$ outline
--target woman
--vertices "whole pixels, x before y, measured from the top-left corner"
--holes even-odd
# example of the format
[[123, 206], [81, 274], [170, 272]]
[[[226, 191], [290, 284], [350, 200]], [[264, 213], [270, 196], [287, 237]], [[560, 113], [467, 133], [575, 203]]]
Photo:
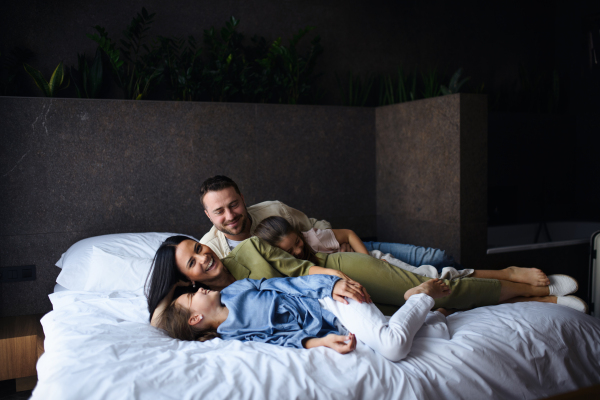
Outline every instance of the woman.
[[[329, 255], [317, 254], [319, 265], [306, 260], [299, 260], [282, 250], [255, 237], [246, 240], [237, 246], [227, 257], [219, 260], [211, 249], [185, 236], [175, 236], [166, 240], [157, 251], [146, 286], [151, 320], [156, 308], [178, 281], [188, 281], [201, 284], [212, 290], [221, 290], [237, 280], [248, 278], [253, 279], [280, 277], [292, 277], [319, 274], [333, 275], [342, 278], [345, 284], [332, 294], [333, 299], [346, 304], [345, 296], [360, 302], [374, 300], [379, 309], [386, 315], [391, 315], [405, 302], [403, 293], [430, 279], [400, 269], [369, 256], [358, 253], [337, 253]], [[538, 301], [556, 303], [556, 296], [563, 296], [577, 290], [576, 286], [561, 287], [565, 282], [559, 279], [557, 284], [541, 287], [520, 283], [488, 279], [464, 278], [446, 282], [453, 294], [435, 301], [435, 307], [466, 309], [509, 301]]]

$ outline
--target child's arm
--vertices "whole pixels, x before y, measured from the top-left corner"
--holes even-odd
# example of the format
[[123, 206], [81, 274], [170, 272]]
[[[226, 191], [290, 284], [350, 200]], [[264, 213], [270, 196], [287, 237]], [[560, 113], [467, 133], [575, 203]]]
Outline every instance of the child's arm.
[[321, 346], [330, 348], [342, 354], [346, 354], [352, 351], [356, 348], [356, 338], [354, 334], [351, 333], [347, 336], [338, 335], [334, 334], [330, 334], [324, 337], [320, 338], [310, 338], [305, 340], [303, 344], [304, 348], [308, 349]]
[[369, 255], [367, 250], [360, 238], [356, 235], [354, 231], [347, 229], [332, 229], [332, 230], [337, 241], [341, 244], [345, 243], [349, 243], [353, 250], [356, 252]]
[[191, 282], [185, 282], [179, 281], [178, 283], [174, 284], [168, 293], [161, 301], [156, 308], [152, 316], [151, 323], [152, 326], [157, 327], [163, 312], [172, 301], [175, 290], [178, 286], [187, 286], [191, 285]]

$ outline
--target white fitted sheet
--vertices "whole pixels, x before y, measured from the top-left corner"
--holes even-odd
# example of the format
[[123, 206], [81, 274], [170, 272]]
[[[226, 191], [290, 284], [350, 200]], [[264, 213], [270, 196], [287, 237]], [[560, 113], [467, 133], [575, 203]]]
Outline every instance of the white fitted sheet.
[[397, 363], [390, 362], [359, 343], [356, 352], [343, 356], [323, 347], [309, 350], [286, 348], [260, 343], [215, 340], [203, 343], [176, 341], [149, 325], [145, 298], [126, 292], [100, 293], [62, 291], [49, 295], [55, 309], [42, 319], [45, 335], [45, 351], [37, 365], [39, 380], [31, 399], [273, 399], [503, 399], [512, 398], [537, 399], [600, 383], [600, 320], [557, 305], [534, 303], [509, 304], [482, 308], [455, 314], [448, 318], [450, 340], [435, 338], [415, 338], [409, 357]]

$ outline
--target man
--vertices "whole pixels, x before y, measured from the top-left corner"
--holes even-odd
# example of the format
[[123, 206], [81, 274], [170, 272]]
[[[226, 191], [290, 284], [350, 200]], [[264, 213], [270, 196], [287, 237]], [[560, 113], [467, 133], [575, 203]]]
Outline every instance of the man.
[[[278, 201], [266, 201], [246, 208], [244, 198], [235, 182], [226, 176], [218, 175], [204, 181], [200, 190], [200, 198], [206, 214], [213, 224], [211, 230], [203, 236], [200, 242], [210, 247], [220, 259], [226, 257], [236, 245], [252, 236], [257, 225], [264, 219], [271, 216], [280, 216], [304, 232], [313, 228], [322, 229], [331, 229], [330, 223], [324, 220], [319, 221], [313, 218], [308, 218], [305, 214]], [[398, 243], [364, 242], [367, 251], [378, 250], [384, 254], [388, 253], [404, 262], [414, 266], [433, 265], [440, 273], [444, 267], [450, 266], [462, 269], [445, 251], [437, 249]], [[354, 251], [348, 243], [340, 245], [340, 251]]]
[[281, 216], [293, 225], [304, 231], [314, 228], [321, 229], [331, 229], [330, 223], [324, 220], [320, 221], [313, 218], [309, 218], [303, 213], [278, 201], [267, 201], [246, 207], [244, 198], [235, 182], [226, 176], [218, 175], [204, 181], [200, 190], [200, 198], [206, 214], [213, 224], [211, 230], [203, 236], [200, 242], [210, 247], [219, 258], [224, 258], [242, 241], [251, 237], [257, 225], [264, 219], [271, 216]]

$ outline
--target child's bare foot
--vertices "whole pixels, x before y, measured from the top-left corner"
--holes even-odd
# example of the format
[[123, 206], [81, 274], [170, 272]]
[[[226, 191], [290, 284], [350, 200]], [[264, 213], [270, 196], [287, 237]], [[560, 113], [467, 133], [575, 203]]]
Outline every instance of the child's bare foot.
[[405, 292], [404, 297], [407, 301], [409, 297], [415, 294], [424, 293], [435, 299], [443, 297], [448, 296], [451, 292], [450, 288], [445, 284], [443, 280], [435, 278], [436, 279], [431, 279], [423, 283], [416, 287], [412, 288]]
[[509, 275], [509, 280], [515, 282], [525, 283], [529, 284], [533, 286], [547, 286], [551, 284], [547, 276], [540, 269], [534, 268], [523, 268], [512, 266], [505, 269]]

